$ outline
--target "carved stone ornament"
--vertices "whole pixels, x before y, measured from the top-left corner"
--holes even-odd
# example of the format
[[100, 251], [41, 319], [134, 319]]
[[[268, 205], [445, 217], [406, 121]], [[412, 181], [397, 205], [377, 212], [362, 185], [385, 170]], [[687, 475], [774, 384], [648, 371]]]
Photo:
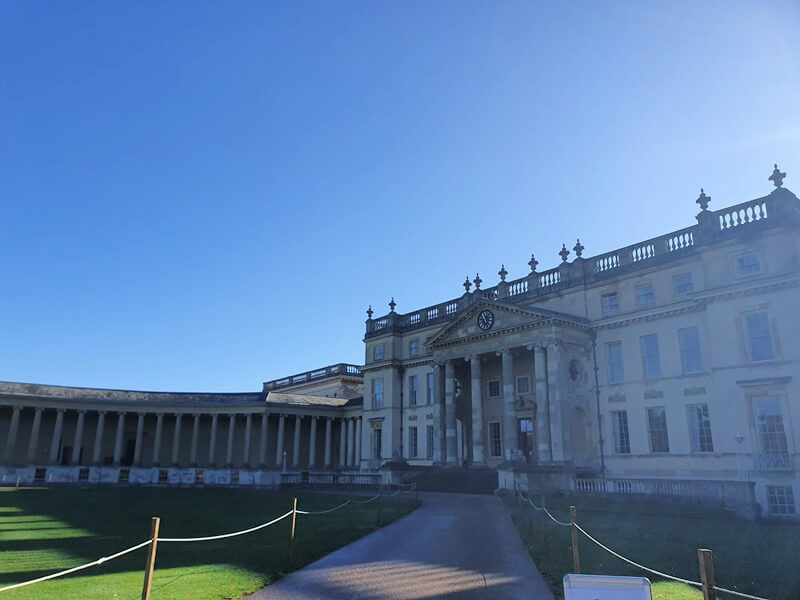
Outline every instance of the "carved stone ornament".
[[608, 397], [608, 402], [623, 402], [626, 400], [626, 396], [624, 394], [616, 393], [617, 394], [613, 394]]
[[568, 367], [570, 380], [575, 384], [581, 383], [584, 379], [585, 375], [583, 363], [578, 359], [574, 358], [571, 359]]
[[685, 388], [684, 391], [684, 396], [688, 397], [689, 396], [701, 395], [705, 395], [706, 391], [705, 387], [701, 386], [693, 386], [695, 387]]
[[647, 399], [657, 399], [665, 397], [663, 391], [653, 390], [648, 390], [644, 392], [644, 398]]

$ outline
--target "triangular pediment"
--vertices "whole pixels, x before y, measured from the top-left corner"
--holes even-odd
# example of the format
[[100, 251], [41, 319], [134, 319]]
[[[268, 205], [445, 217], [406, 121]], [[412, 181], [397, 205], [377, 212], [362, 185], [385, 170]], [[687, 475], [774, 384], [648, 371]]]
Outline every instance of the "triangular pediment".
[[[574, 321], [572, 317], [549, 311], [542, 311], [515, 306], [484, 299], [476, 302], [465, 310], [453, 321], [447, 324], [427, 340], [426, 344], [430, 347], [438, 347], [483, 337], [491, 336], [511, 330], [536, 326], [548, 321], [558, 320], [567, 324]], [[491, 326], [487, 327], [487, 318], [478, 319], [487, 310]], [[484, 325], [483, 329], [479, 321]]]

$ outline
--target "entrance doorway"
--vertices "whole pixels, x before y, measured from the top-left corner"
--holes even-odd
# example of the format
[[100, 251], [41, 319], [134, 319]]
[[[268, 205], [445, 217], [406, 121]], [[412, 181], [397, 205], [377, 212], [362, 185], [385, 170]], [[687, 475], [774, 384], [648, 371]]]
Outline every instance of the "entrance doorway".
[[532, 462], [535, 446], [535, 435], [534, 422], [532, 418], [518, 418], [518, 429], [519, 447], [527, 462]]

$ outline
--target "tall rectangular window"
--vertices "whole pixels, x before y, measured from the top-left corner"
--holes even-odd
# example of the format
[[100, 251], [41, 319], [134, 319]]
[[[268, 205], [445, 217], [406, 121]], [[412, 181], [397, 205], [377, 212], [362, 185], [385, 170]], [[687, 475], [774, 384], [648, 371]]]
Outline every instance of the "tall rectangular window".
[[768, 485], [766, 487], [769, 510], [771, 515], [792, 515], [796, 514], [796, 508], [792, 486]]
[[375, 460], [380, 460], [382, 457], [382, 428], [374, 428], [372, 438], [372, 458]]
[[669, 448], [667, 427], [666, 416], [664, 407], [651, 407], [647, 409], [648, 428], [650, 444], [650, 449], [652, 453], [665, 453], [669, 452]]
[[627, 411], [612, 411], [611, 413], [615, 452], [619, 454], [630, 454], [630, 442], [627, 415]]
[[383, 378], [377, 378], [372, 380], [373, 408], [377, 409], [383, 407], [384, 394], [383, 393]]
[[736, 263], [737, 275], [741, 277], [760, 273], [761, 269], [761, 265], [759, 255], [754, 254], [738, 257]]
[[426, 399], [428, 405], [434, 404], [435, 394], [435, 373], [428, 373], [426, 377], [427, 388]]
[[701, 452], [713, 452], [713, 445], [709, 414], [707, 404], [687, 405], [687, 415], [689, 427], [691, 450], [696, 453]]
[[419, 347], [418, 340], [414, 339], [409, 342], [409, 355], [413, 357], [414, 356], [418, 355], [419, 351]]
[[645, 306], [650, 305], [654, 303], [654, 296], [653, 285], [650, 283], [636, 286], [636, 290], [637, 306]]
[[517, 394], [526, 394], [530, 393], [530, 384], [528, 376], [521, 376], [516, 378], [516, 382]]
[[702, 372], [702, 363], [700, 347], [699, 336], [697, 327], [689, 327], [678, 330], [682, 369], [683, 374]]
[[656, 334], [645, 335], [640, 337], [640, 343], [642, 355], [643, 373], [645, 379], [657, 378], [661, 376], [659, 349], [658, 344], [658, 339]]
[[624, 381], [623, 355], [622, 344], [619, 340], [615, 342], [607, 343], [608, 375], [608, 383], [620, 383]]
[[501, 435], [500, 422], [496, 421], [489, 422], [489, 432], [490, 452], [492, 457], [502, 457], [502, 440]]
[[694, 290], [693, 281], [691, 273], [683, 273], [673, 277], [674, 292], [676, 296], [686, 294], [691, 292]]
[[745, 329], [751, 362], [757, 362], [773, 360], [774, 356], [768, 317], [767, 313], [763, 312], [752, 312], [744, 315], [744, 319]]
[[788, 453], [788, 447], [783, 418], [780, 398], [768, 397], [766, 398], [757, 398], [753, 400], [760, 452], [767, 454], [777, 454], [784, 455]]
[[434, 428], [432, 425], [428, 425], [426, 431], [426, 455], [428, 459], [434, 459]]
[[615, 292], [611, 293], [602, 295], [602, 310], [604, 315], [612, 314], [618, 312], [619, 307], [618, 298], [618, 294]]
[[409, 404], [412, 406], [417, 405], [417, 401], [418, 395], [417, 393], [418, 389], [418, 375], [413, 375], [408, 377], [409, 399]]
[[408, 438], [409, 456], [411, 458], [416, 458], [418, 455], [418, 444], [417, 427], [413, 426], [408, 429], [409, 440]]
[[500, 381], [496, 379], [494, 380], [490, 380], [487, 382], [488, 390], [488, 397], [493, 398], [500, 396]]
[[380, 344], [373, 347], [373, 361], [384, 360], [384, 344]]

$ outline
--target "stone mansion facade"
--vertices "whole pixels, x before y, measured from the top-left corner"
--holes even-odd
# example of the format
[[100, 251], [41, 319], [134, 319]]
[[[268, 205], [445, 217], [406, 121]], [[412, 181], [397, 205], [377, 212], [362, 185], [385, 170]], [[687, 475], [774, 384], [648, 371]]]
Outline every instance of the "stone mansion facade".
[[485, 288], [479, 275], [464, 282], [461, 296], [401, 315], [392, 299], [384, 316], [367, 310], [364, 365], [334, 365], [264, 384], [263, 391], [250, 394], [174, 394], [0, 383], [0, 448], [4, 478], [46, 481], [103, 480], [199, 482], [210, 483], [269, 483], [292, 477], [375, 476], [389, 460], [420, 469], [433, 466], [490, 467], [511, 475], [500, 481], [535, 488], [538, 478], [550, 478], [577, 492], [708, 493], [722, 499], [745, 493], [771, 518], [798, 515], [800, 415], [800, 200], [782, 185], [784, 176], [776, 167], [769, 178], [775, 187], [768, 195], [717, 211], [709, 208], [710, 197], [701, 191], [695, 225], [590, 258], [579, 240], [570, 251], [562, 245], [559, 266], [542, 271], [532, 255], [527, 276], [511, 280], [502, 265], [497, 284]]

